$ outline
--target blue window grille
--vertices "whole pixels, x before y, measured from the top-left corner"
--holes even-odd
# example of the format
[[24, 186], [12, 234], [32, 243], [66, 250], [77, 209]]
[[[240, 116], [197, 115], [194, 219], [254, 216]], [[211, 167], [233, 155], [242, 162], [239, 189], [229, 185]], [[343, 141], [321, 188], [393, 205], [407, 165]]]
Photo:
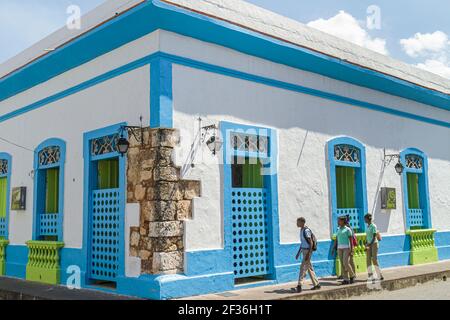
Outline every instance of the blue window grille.
[[[424, 229], [431, 228], [431, 214], [429, 202], [428, 173], [428, 162], [426, 154], [419, 150], [414, 148], [409, 148], [400, 153], [401, 162], [404, 164], [404, 170], [402, 174], [403, 190], [403, 198], [406, 220], [406, 229]], [[415, 175], [417, 178], [417, 191], [413, 191], [418, 194], [411, 195], [412, 190], [409, 190], [408, 175]], [[415, 203], [414, 207], [410, 207], [411, 202]], [[412, 197], [415, 201], [410, 201]]]
[[[368, 211], [366, 185], [366, 167], [365, 149], [364, 145], [355, 139], [348, 137], [338, 137], [328, 142], [328, 155], [330, 183], [331, 205], [331, 220], [332, 234], [336, 232], [337, 228], [337, 218], [341, 216], [348, 216], [350, 225], [352, 229], [358, 232], [364, 232], [365, 229], [364, 216]], [[349, 207], [340, 207], [338, 204], [337, 167], [353, 168], [354, 172], [354, 184], [352, 188], [353, 205]]]
[[[54, 138], [45, 141], [39, 145], [35, 152], [35, 180], [34, 219], [34, 234], [33, 239], [38, 240], [42, 240], [63, 241], [63, 215], [64, 193], [64, 175], [65, 153], [65, 142], [59, 139]], [[58, 212], [50, 212], [47, 207], [48, 206], [47, 199], [48, 170], [52, 170], [56, 169], [57, 177], [54, 181], [57, 186], [56, 195], [57, 203], [55, 206]]]

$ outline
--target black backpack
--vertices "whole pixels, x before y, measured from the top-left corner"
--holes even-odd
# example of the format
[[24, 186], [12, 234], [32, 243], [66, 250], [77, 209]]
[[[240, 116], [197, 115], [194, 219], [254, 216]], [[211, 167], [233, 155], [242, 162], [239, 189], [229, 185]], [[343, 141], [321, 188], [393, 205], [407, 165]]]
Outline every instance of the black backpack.
[[306, 240], [307, 239], [306, 234], [305, 235], [306, 230], [310, 230], [311, 234], [312, 250], [313, 251], [317, 251], [317, 239], [313, 232], [312, 232], [310, 228], [303, 228], [303, 236]]

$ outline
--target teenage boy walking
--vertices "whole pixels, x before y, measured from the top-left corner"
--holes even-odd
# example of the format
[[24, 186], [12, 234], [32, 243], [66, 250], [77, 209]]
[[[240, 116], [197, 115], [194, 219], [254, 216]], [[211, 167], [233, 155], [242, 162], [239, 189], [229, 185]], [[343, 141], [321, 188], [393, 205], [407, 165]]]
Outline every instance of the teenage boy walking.
[[372, 222], [372, 214], [366, 214], [364, 218], [367, 225], [366, 232], [366, 257], [368, 272], [369, 279], [373, 278], [373, 273], [375, 268], [376, 273], [379, 273], [380, 280], [384, 280], [379, 267], [378, 260], [377, 256], [378, 256], [379, 243], [377, 234], [378, 234], [377, 226]]
[[342, 283], [344, 285], [354, 283], [355, 273], [351, 265], [350, 260], [351, 254], [353, 253], [352, 232], [350, 228], [346, 226], [346, 222], [347, 218], [344, 216], [338, 218], [338, 229], [336, 235], [336, 240], [335, 245], [332, 250], [332, 254], [333, 256], [337, 249], [338, 256], [341, 264], [342, 273], [344, 280]]
[[303, 259], [301, 264], [300, 269], [298, 284], [296, 290], [298, 293], [302, 292], [302, 286], [307, 272], [308, 272], [313, 284], [313, 288], [310, 290], [317, 290], [321, 288], [321, 286], [317, 278], [313, 267], [311, 262], [313, 251], [313, 246], [312, 233], [310, 229], [306, 225], [306, 219], [302, 217], [297, 220], [297, 225], [300, 230], [300, 247], [296, 256], [297, 261], [302, 253]]

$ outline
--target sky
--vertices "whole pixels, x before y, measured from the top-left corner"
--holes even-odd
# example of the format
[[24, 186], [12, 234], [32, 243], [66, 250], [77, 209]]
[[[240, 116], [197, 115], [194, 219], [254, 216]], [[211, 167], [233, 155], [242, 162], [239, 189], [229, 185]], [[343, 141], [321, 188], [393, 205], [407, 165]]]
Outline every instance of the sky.
[[[371, 1], [361, 0], [246, 0], [252, 3], [294, 19], [310, 26], [378, 52], [441, 75], [450, 79], [450, 20], [447, 16], [450, 12], [450, 1], [442, 0], [375, 0]], [[65, 24], [68, 18], [67, 7], [72, 4], [78, 5], [83, 13], [87, 12], [103, 2], [105, 0], [0, 0], [0, 63], [20, 52]]]

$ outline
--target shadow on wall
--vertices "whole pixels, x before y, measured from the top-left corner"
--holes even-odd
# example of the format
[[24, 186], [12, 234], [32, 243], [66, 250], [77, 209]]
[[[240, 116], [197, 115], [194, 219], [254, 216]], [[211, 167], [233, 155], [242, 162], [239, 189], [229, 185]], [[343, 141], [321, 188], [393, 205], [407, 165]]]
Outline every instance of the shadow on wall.
[[[448, 128], [441, 127], [381, 112], [361, 108], [296, 92], [279, 89], [269, 86], [224, 76], [213, 75], [195, 70], [191, 70], [187, 73], [183, 72], [178, 74], [174, 81], [174, 93], [175, 109], [179, 112], [192, 115], [193, 119], [197, 114], [206, 114], [220, 118], [224, 113], [243, 122], [253, 123], [280, 129], [300, 128], [307, 131], [332, 136], [347, 135], [359, 140], [366, 145], [381, 149], [401, 150], [412, 146], [421, 149], [430, 157], [450, 161], [450, 154], [447, 149], [441, 147], [446, 144], [445, 137], [448, 133]], [[435, 137], [434, 143], [430, 145], [429, 136]], [[430, 106], [430, 113], [434, 110]]]

